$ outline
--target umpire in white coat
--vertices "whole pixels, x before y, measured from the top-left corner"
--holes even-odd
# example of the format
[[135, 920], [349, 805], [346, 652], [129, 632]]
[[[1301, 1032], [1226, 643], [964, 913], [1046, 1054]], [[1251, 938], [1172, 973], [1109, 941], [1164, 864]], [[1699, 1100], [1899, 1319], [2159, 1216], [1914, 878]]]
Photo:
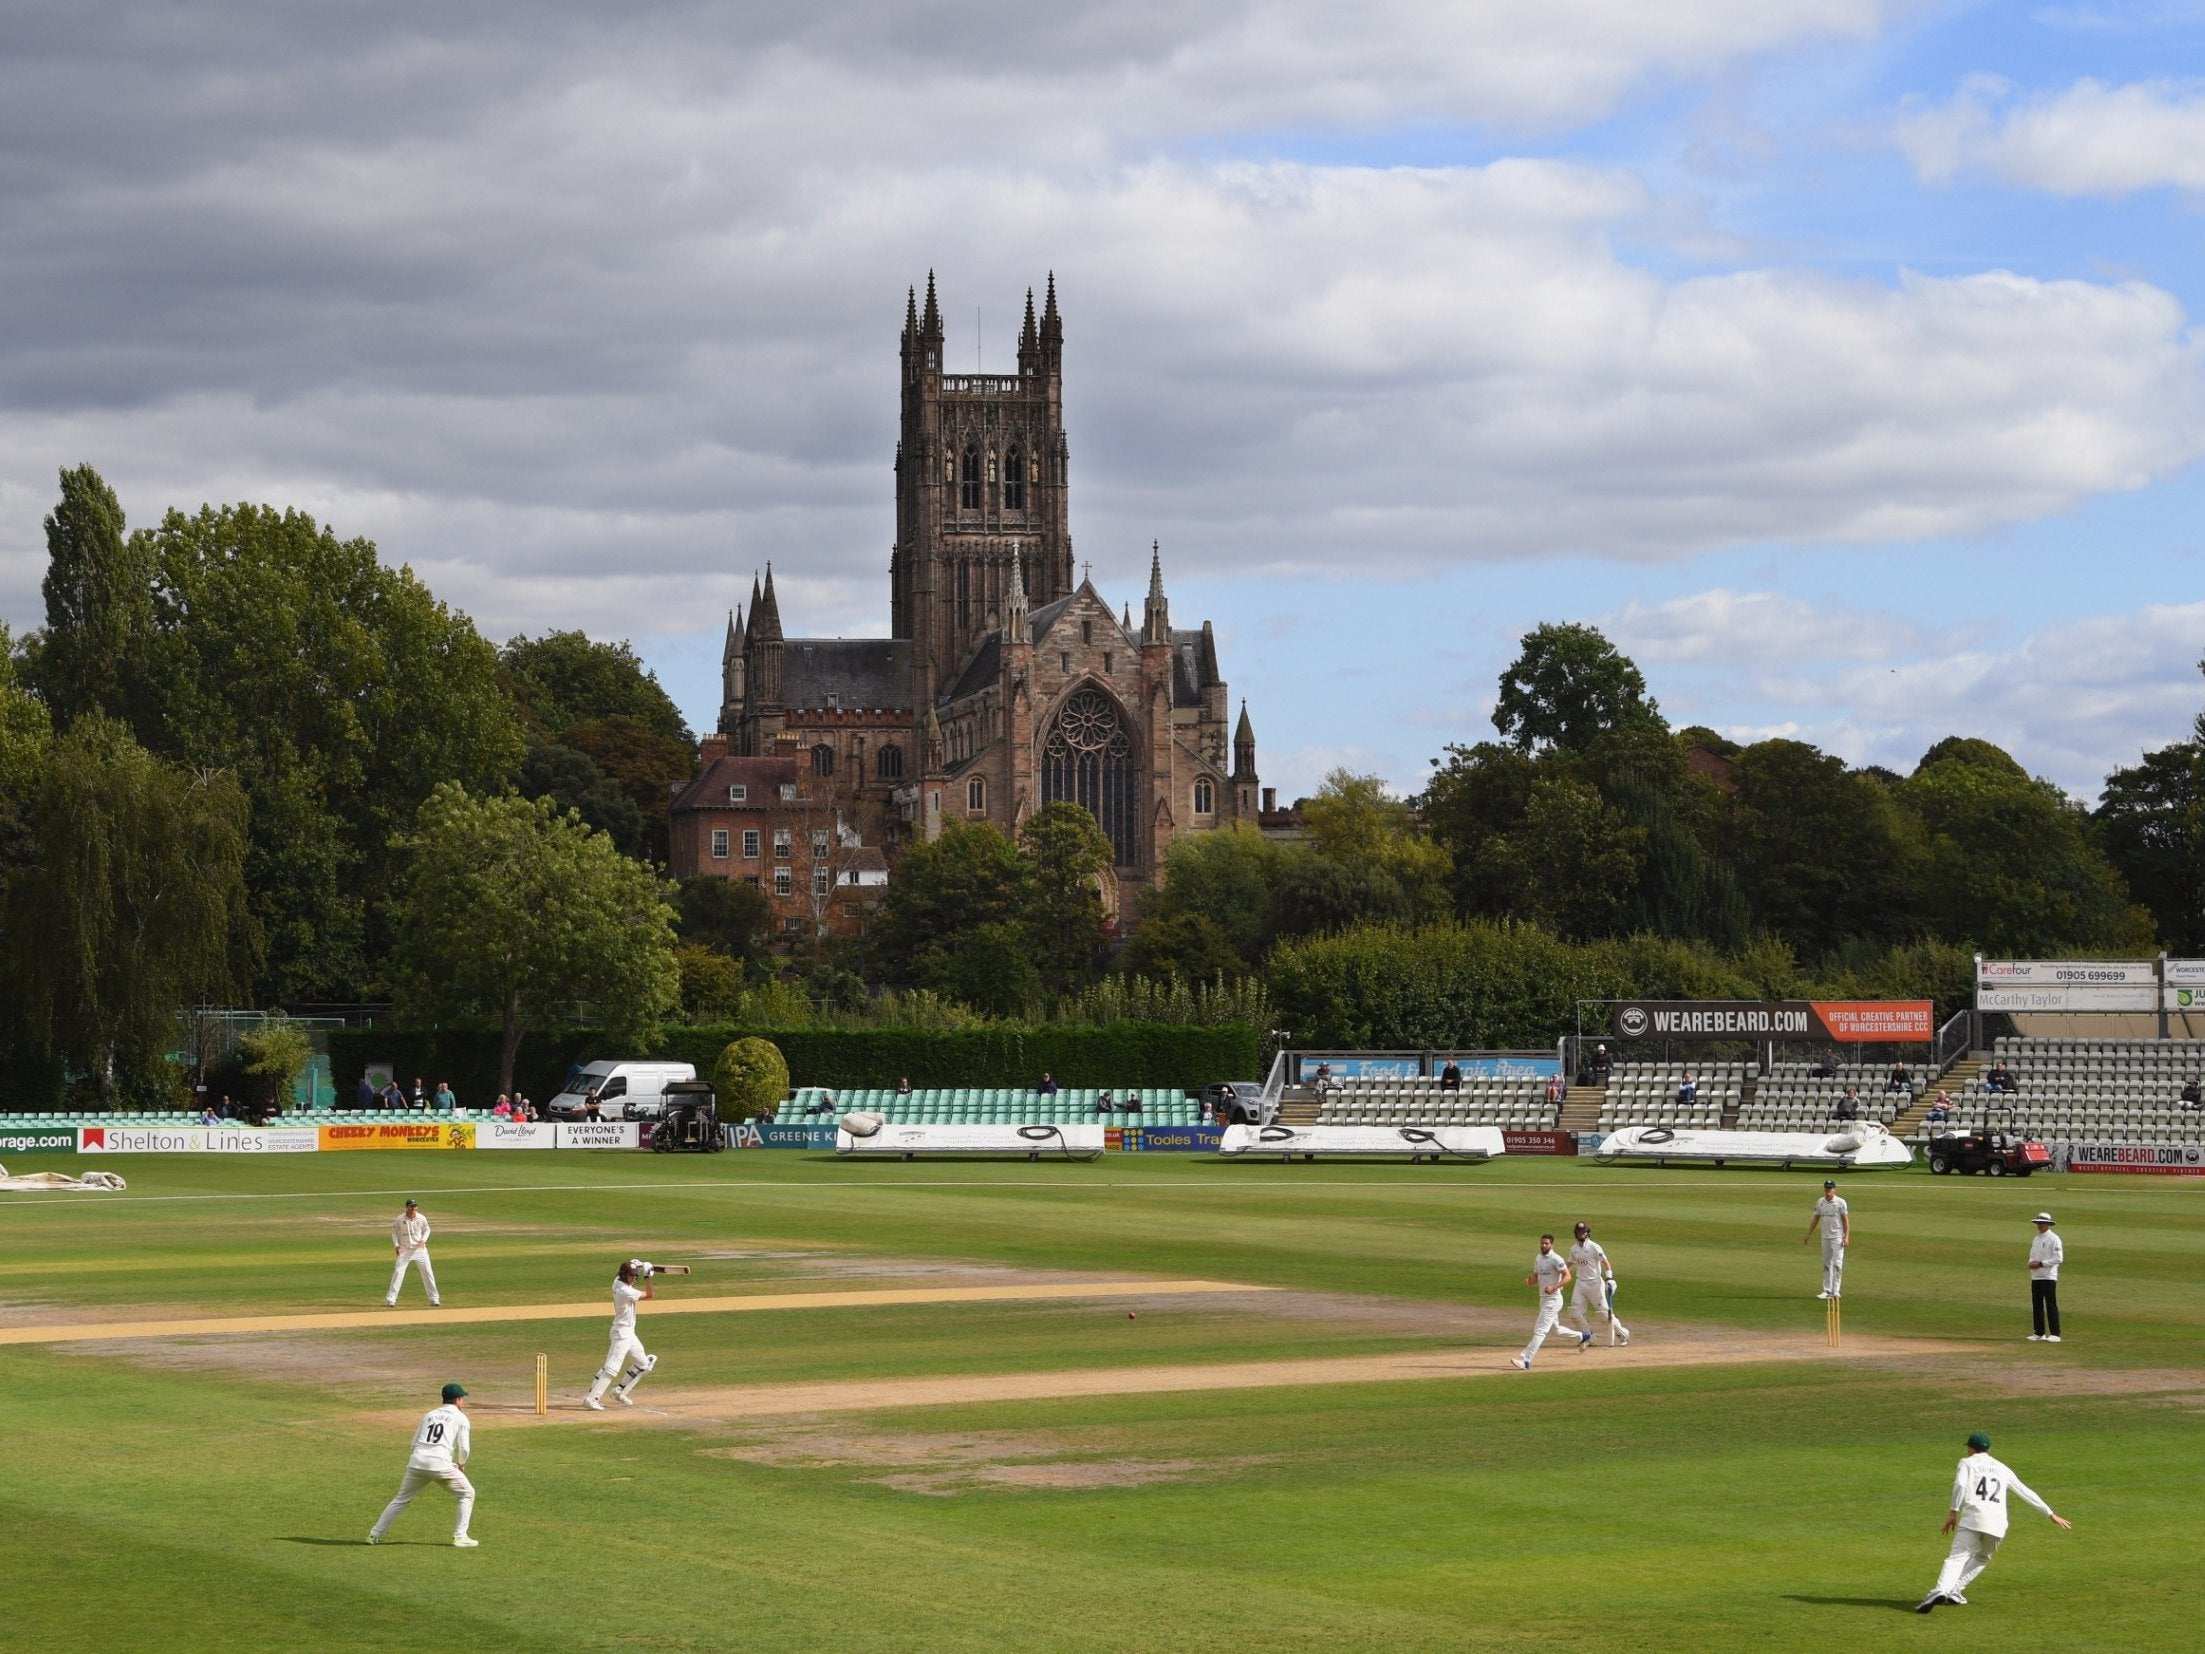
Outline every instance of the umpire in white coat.
[[2054, 1231], [2055, 1223], [2050, 1212], [2041, 1212], [2033, 1220], [2037, 1232], [2031, 1244], [2028, 1261], [2034, 1330], [2029, 1341], [2061, 1342], [2061, 1331], [2056, 1282], [2064, 1255], [2063, 1242]]

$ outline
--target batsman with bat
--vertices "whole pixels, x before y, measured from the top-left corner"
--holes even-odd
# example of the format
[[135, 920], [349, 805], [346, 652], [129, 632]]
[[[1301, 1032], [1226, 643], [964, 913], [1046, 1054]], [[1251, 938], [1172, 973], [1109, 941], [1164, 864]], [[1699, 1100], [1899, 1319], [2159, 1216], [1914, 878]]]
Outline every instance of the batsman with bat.
[[655, 1295], [650, 1281], [656, 1274], [691, 1274], [690, 1265], [656, 1265], [641, 1259], [629, 1259], [620, 1264], [612, 1290], [614, 1308], [608, 1354], [583, 1401], [589, 1410], [604, 1411], [602, 1398], [609, 1386], [614, 1386], [612, 1393], [623, 1405], [632, 1405], [632, 1389], [657, 1366], [658, 1357], [646, 1353], [637, 1331], [637, 1306]]

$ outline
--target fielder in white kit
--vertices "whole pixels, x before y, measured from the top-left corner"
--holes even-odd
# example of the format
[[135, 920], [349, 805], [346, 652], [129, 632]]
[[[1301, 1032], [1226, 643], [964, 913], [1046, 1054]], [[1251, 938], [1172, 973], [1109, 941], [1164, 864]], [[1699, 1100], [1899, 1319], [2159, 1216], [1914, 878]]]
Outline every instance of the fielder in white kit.
[[1825, 1179], [1823, 1196], [1815, 1203], [1813, 1216], [1803, 1243], [1811, 1242], [1818, 1227], [1822, 1234], [1823, 1288], [1817, 1295], [1820, 1300], [1842, 1298], [1842, 1275], [1850, 1237], [1849, 1208], [1847, 1202], [1837, 1194], [1834, 1180]]
[[[620, 1381], [612, 1394], [625, 1405], [632, 1405], [631, 1390], [657, 1365], [657, 1358], [645, 1352], [637, 1331], [637, 1305], [653, 1297], [649, 1265], [633, 1259], [622, 1262], [612, 1289], [614, 1309], [608, 1354], [583, 1401], [588, 1409], [603, 1411], [602, 1395], [617, 1377]], [[632, 1368], [621, 1377], [624, 1364]]]
[[1566, 1258], [1575, 1282], [1569, 1313], [1570, 1319], [1589, 1341], [1592, 1336], [1594, 1319], [1607, 1319], [1611, 1345], [1629, 1346], [1630, 1331], [1614, 1317], [1612, 1305], [1614, 1278], [1611, 1260], [1597, 1241], [1593, 1240], [1590, 1225], [1580, 1220], [1574, 1227], [1575, 1242]]
[[2011, 1493], [2045, 1514], [2059, 1529], [2068, 1530], [2072, 1525], [1990, 1453], [1990, 1437], [1978, 1431], [1967, 1438], [1968, 1454], [1958, 1464], [1949, 1510], [1942, 1530], [1955, 1536], [1935, 1587], [1918, 1606], [1917, 1613], [1927, 1614], [1940, 1605], [1966, 1605], [1965, 1589], [1986, 1569], [2008, 1530], [2007, 1495]]
[[[1538, 1287], [1539, 1306], [1531, 1339], [1520, 1356], [1511, 1359], [1513, 1365], [1527, 1372], [1550, 1332], [1554, 1330], [1561, 1315], [1564, 1302], [1564, 1290], [1573, 1278], [1569, 1263], [1553, 1249], [1554, 1238], [1550, 1233], [1540, 1236], [1539, 1252], [1534, 1261], [1532, 1273], [1525, 1277], [1525, 1285]], [[1577, 1349], [1581, 1352], [1592, 1343], [1592, 1333], [1588, 1330], [1578, 1335]]]
[[440, 1306], [440, 1293], [434, 1276], [427, 1245], [432, 1228], [415, 1200], [409, 1198], [402, 1213], [393, 1223], [391, 1233], [396, 1259], [386, 1299], [386, 1307], [395, 1307], [409, 1262], [417, 1268], [432, 1307]]
[[471, 1430], [463, 1402], [468, 1392], [458, 1383], [447, 1383], [441, 1390], [441, 1405], [424, 1415], [414, 1435], [409, 1461], [400, 1488], [366, 1537], [367, 1545], [379, 1544], [387, 1530], [427, 1484], [440, 1481], [457, 1497], [453, 1546], [474, 1549], [480, 1543], [468, 1534], [476, 1493], [463, 1468], [471, 1455]]

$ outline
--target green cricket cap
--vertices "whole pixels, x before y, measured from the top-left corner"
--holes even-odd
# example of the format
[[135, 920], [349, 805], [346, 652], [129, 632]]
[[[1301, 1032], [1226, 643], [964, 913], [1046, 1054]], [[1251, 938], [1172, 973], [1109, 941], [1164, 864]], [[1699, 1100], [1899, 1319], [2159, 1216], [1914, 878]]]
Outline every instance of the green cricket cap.
[[1989, 1436], [1983, 1432], [1977, 1431], [1969, 1435], [1966, 1439], [1966, 1446], [1972, 1450], [1988, 1451], [1992, 1445]]
[[468, 1392], [464, 1387], [455, 1382], [444, 1384], [441, 1393], [441, 1398], [446, 1404], [467, 1396]]

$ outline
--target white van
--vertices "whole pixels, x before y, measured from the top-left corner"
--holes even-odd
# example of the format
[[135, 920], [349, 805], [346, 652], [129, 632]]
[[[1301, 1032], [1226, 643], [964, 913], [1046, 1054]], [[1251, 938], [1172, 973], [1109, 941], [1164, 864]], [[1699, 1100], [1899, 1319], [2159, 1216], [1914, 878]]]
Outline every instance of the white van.
[[671, 1083], [696, 1080], [694, 1066], [686, 1063], [605, 1060], [587, 1064], [575, 1075], [569, 1085], [547, 1103], [547, 1115], [554, 1120], [581, 1119], [591, 1090], [596, 1091], [600, 1117], [606, 1120], [656, 1119], [662, 1111], [665, 1087]]

